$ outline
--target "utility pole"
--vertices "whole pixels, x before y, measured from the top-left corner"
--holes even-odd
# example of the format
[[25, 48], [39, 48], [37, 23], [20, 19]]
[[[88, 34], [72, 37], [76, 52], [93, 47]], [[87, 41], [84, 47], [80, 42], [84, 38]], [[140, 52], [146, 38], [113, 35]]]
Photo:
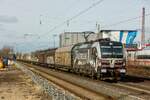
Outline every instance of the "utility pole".
[[55, 47], [55, 37], [58, 35], [54, 34], [53, 33], [54, 45], [54, 49]]
[[97, 21], [96, 24], [96, 28], [99, 34], [100, 30], [100, 25]]
[[142, 11], [142, 24], [141, 37], [141, 44], [143, 47], [143, 45], [145, 41], [145, 8], [143, 6]]
[[98, 34], [100, 31], [100, 24], [98, 24]]
[[42, 25], [42, 15], [40, 15], [40, 25]]

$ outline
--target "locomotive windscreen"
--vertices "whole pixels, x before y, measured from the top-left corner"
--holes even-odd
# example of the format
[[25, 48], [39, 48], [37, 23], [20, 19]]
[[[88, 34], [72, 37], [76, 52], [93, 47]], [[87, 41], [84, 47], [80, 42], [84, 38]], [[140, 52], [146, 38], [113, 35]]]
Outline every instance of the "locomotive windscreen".
[[102, 58], [123, 58], [123, 48], [122, 43], [118, 42], [102, 42], [100, 43], [101, 51]]

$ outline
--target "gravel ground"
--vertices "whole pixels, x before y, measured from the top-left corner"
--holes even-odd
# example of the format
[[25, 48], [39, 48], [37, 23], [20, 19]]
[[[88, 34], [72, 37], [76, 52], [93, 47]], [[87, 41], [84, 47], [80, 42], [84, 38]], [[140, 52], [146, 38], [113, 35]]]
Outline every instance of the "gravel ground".
[[21, 71], [18, 69], [13, 67], [8, 69], [2, 70], [0, 70], [0, 100], [51, 100], [51, 97], [50, 97], [42, 91], [40, 87], [33, 83], [32, 80]]

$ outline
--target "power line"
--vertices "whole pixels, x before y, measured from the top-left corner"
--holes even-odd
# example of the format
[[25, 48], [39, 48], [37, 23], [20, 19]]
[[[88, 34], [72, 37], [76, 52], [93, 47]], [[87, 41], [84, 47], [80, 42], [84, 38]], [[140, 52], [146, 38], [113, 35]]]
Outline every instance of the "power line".
[[[143, 16], [137, 16], [139, 17], [135, 17], [124, 20], [108, 25], [103, 26], [105, 27], [100, 27], [103, 28], [112, 26], [116, 26], [119, 25], [123, 23], [130, 22], [130, 21], [138, 19], [142, 17]], [[145, 17], [150, 16], [150, 13], [149, 13], [144, 16], [147, 16]]]
[[75, 0], [70, 4], [69, 5], [65, 10], [66, 11], [67, 9], [67, 12], [64, 13], [63, 11], [64, 16], [65, 15], [67, 15], [69, 11], [81, 1], [82, 0]]
[[84, 10], [80, 12], [76, 15], [69, 19], [69, 21], [70, 21], [76, 18], [85, 13], [89, 10], [93, 8], [103, 2], [105, 0], [100, 0], [94, 3], [90, 6]]
[[85, 13], [96, 6], [103, 2], [105, 0], [100, 0], [94, 3], [90, 6], [77, 14], [65, 21], [59, 24], [54, 27], [48, 32], [47, 33], [51, 32], [55, 30], [65, 24], [67, 23], [65, 22], [69, 22], [78, 17]]

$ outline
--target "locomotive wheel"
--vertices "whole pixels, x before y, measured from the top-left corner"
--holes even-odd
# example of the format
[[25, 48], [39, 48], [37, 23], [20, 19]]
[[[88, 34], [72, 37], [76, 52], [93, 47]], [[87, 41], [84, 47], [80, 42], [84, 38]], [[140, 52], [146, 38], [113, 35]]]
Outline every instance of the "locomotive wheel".
[[94, 79], [95, 75], [95, 71], [93, 70], [92, 69], [91, 74], [92, 79]]
[[73, 68], [73, 73], [77, 74], [76, 73], [76, 68]]
[[98, 70], [97, 74], [96, 78], [97, 78], [98, 81], [101, 77], [101, 74]]
[[120, 76], [120, 80], [123, 81], [125, 80], [126, 75], [123, 73], [121, 73]]
[[97, 73], [97, 77], [96, 75], [97, 79], [98, 81], [100, 79], [101, 81], [102, 76], [101, 72], [99, 67], [98, 66]]
[[104, 77], [102, 73], [100, 75], [100, 80], [102, 80], [103, 82], [104, 78]]
[[71, 69], [68, 69], [68, 72], [71, 72]]
[[78, 68], [75, 68], [74, 71], [77, 75], [79, 71], [78, 72]]
[[118, 75], [117, 74], [115, 70], [113, 72], [113, 76], [112, 76], [114, 81], [117, 82]]

